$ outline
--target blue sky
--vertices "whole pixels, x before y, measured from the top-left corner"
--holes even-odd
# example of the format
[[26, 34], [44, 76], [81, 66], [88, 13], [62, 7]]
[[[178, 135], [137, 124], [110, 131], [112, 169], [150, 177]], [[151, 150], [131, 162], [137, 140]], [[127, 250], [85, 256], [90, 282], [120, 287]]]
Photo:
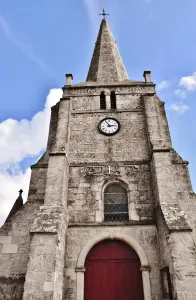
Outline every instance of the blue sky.
[[3, 187], [0, 192], [0, 204], [3, 209], [0, 213], [0, 223], [4, 218], [17, 196], [19, 188], [23, 188], [26, 196], [30, 174], [29, 166], [34, 163], [43, 151], [46, 142], [50, 108], [61, 96], [61, 88], [65, 82], [65, 73], [72, 73], [74, 77], [74, 83], [85, 81], [101, 18], [99, 14], [104, 7], [110, 14], [108, 19], [130, 78], [142, 81], [143, 70], [152, 70], [152, 79], [157, 85], [157, 91], [161, 99], [165, 102], [170, 129], [174, 147], [184, 159], [189, 160], [191, 176], [194, 189], [196, 189], [196, 158], [195, 154], [196, 136], [195, 130], [196, 126], [195, 114], [196, 110], [196, 61], [195, 57], [196, 49], [195, 37], [196, 33], [196, 0], [74, 0], [70, 1], [62, 0], [35, 0], [31, 1], [21, 0], [7, 0], [0, 3], [0, 95], [1, 102], [0, 119], [0, 133], [1, 137], [0, 146], [0, 180]]

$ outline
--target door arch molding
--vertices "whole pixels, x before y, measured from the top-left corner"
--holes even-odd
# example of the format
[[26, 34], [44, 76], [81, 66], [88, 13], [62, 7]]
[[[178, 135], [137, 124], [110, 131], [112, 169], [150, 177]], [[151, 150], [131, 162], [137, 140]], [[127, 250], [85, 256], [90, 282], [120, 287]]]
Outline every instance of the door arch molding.
[[78, 258], [76, 267], [77, 277], [77, 291], [76, 300], [84, 300], [84, 282], [85, 262], [86, 258], [89, 252], [93, 246], [102, 241], [108, 239], [115, 239], [120, 240], [126, 243], [135, 250], [139, 257], [141, 264], [142, 277], [144, 294], [144, 299], [147, 300], [152, 300], [151, 295], [150, 278], [149, 274], [150, 270], [148, 260], [146, 255], [142, 247], [136, 239], [128, 235], [112, 231], [105, 231], [103, 232], [95, 235], [85, 244], [81, 250]]

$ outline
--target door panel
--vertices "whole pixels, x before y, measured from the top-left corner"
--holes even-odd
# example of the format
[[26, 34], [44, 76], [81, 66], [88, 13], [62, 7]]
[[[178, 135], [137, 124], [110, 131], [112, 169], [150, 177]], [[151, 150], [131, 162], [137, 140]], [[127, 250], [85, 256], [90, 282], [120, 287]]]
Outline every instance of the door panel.
[[143, 293], [142, 280], [140, 268], [140, 262], [138, 257], [134, 250], [126, 244], [120, 241], [112, 241], [105, 241], [95, 246], [89, 253], [87, 257], [85, 266], [86, 270], [85, 275], [84, 296], [84, 300], [143, 300]]
[[133, 300], [131, 299], [137, 300], [141, 300], [143, 299], [142, 286], [142, 280], [141, 276], [140, 269], [137, 262], [131, 261], [113, 261], [112, 265], [113, 271], [112, 269], [112, 274], [114, 274], [114, 294], [113, 299], [116, 300]]

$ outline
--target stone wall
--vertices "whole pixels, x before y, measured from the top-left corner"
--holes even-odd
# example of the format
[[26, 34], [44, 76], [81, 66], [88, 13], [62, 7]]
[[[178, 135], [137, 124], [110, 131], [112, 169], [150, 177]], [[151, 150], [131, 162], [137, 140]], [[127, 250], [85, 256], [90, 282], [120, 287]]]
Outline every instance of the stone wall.
[[42, 167], [39, 166], [39, 164], [36, 164], [32, 169], [30, 184], [29, 188], [28, 199], [29, 202], [33, 202], [37, 201], [41, 203], [39, 204], [43, 204], [44, 200], [46, 183], [47, 173], [47, 164]]
[[12, 299], [17, 300], [21, 300], [22, 296], [25, 276], [27, 269], [27, 265], [29, 256], [30, 236], [30, 228], [33, 221], [38, 210], [39, 206], [39, 202], [32, 203], [25, 203], [23, 207], [16, 212], [14, 216], [9, 219], [0, 230], [0, 299], [4, 300], [8, 300]]
[[[105, 95], [109, 97], [109, 101], [110, 100], [110, 96], [112, 91], [115, 91], [116, 95], [117, 107], [117, 109], [123, 110], [127, 109], [131, 109], [133, 110], [142, 108], [142, 98], [140, 94], [118, 94], [115, 87], [113, 89], [111, 88], [112, 89], [105, 88], [97, 90], [97, 93], [100, 93], [104, 91]], [[85, 112], [86, 111], [91, 111], [100, 110], [100, 95], [88, 95], [84, 96], [74, 96], [72, 99], [72, 110], [81, 111]]]
[[77, 96], [72, 98], [72, 110], [86, 111], [90, 111], [99, 110], [100, 108], [100, 96], [96, 96], [91, 95], [87, 96], [83, 96], [85, 97]]
[[104, 187], [108, 184], [114, 182], [118, 182], [124, 185], [127, 191], [129, 207], [129, 215], [131, 221], [139, 221], [137, 220], [154, 222], [154, 200], [152, 191], [150, 170], [148, 164], [128, 165], [117, 165], [108, 167], [106, 163], [105, 165], [82, 167], [70, 167], [70, 173], [69, 186], [68, 205], [70, 222], [82, 223], [91, 222], [102, 222], [104, 218], [104, 210], [103, 212], [104, 201], [103, 197]]
[[72, 129], [70, 135], [70, 152], [69, 157], [70, 163], [82, 163], [95, 162], [97, 163], [107, 161], [123, 161], [144, 160], [148, 160], [149, 158], [148, 148], [145, 133], [144, 117], [142, 112], [122, 112], [116, 113], [108, 112], [106, 116], [110, 117], [117, 118], [121, 125], [121, 131], [114, 137], [108, 137], [99, 133], [98, 126], [99, 122], [105, 117], [105, 114], [98, 113], [88, 114], [72, 114], [70, 125]]
[[[112, 161], [118, 161], [149, 160], [149, 148], [146, 127], [146, 116], [144, 112], [144, 107], [142, 95], [142, 92], [152, 93], [154, 90], [152, 86], [150, 87], [145, 86], [137, 87], [133, 86], [127, 87], [116, 87], [112, 87], [77, 89], [64, 89], [64, 97], [71, 97], [70, 99], [72, 110], [70, 122], [69, 126], [70, 130], [69, 159], [70, 163], [82, 163]], [[108, 137], [101, 134], [98, 129], [98, 124], [105, 116], [110, 117], [117, 118], [121, 124], [121, 128], [118, 134], [113, 137]], [[110, 96], [112, 91], [116, 92], [117, 110], [113, 110], [109, 109], [105, 110], [100, 110], [100, 95], [103, 90], [106, 96], [107, 108], [110, 108]], [[162, 121], [163, 131], [164, 133], [167, 124]]]
[[59, 101], [56, 105], [51, 108], [51, 115], [50, 122], [49, 133], [48, 137], [47, 150], [51, 150], [55, 142], [56, 136], [57, 127], [58, 121], [59, 105], [60, 102]]
[[[27, 270], [27, 265], [29, 257], [30, 243], [30, 229], [38, 211], [40, 206], [44, 203], [45, 190], [47, 173], [47, 163], [45, 163], [45, 155], [41, 158], [42, 162], [38, 162], [32, 169], [30, 184], [29, 188], [28, 201], [19, 209], [15, 213], [12, 217], [8, 218], [6, 222], [0, 230], [0, 299], [8, 299], [21, 300], [23, 292], [25, 277]], [[14, 298], [12, 298], [14, 294]]]

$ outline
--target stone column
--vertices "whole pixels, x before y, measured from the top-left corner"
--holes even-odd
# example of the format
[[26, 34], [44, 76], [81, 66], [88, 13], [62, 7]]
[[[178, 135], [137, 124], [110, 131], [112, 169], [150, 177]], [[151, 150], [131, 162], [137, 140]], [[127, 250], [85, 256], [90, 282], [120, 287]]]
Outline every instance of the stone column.
[[65, 245], [68, 220], [67, 209], [67, 204], [68, 182], [69, 172], [68, 155], [70, 106], [70, 98], [63, 98], [60, 102], [59, 106], [57, 127], [55, 141], [49, 155], [44, 205], [40, 209], [37, 214], [31, 229], [31, 237], [30, 252], [24, 291], [23, 300], [38, 300], [42, 299], [49, 300], [62, 300], [63, 295], [64, 275], [65, 253], [66, 245]]
[[151, 170], [155, 198], [156, 200], [157, 211], [158, 233], [159, 244], [163, 246], [160, 251], [161, 268], [169, 267], [172, 282], [174, 297], [175, 300], [191, 300], [196, 299], [196, 255], [194, 242], [191, 233], [191, 229], [184, 212], [179, 204], [178, 197], [178, 192], [175, 181], [175, 174], [173, 170], [171, 151], [172, 147], [167, 124], [163, 103], [156, 96], [144, 96], [144, 104], [146, 116], [146, 122], [148, 133], [149, 143], [149, 147], [152, 153]]
[[76, 269], [77, 277], [77, 287], [76, 300], [84, 300], [84, 278], [85, 268], [78, 268]]
[[29, 299], [38, 300], [42, 299], [49, 300], [62, 300], [64, 280], [64, 271], [65, 247], [67, 224], [67, 220], [63, 211], [58, 208], [52, 209], [49, 206], [46, 210], [43, 206], [38, 214], [31, 230], [31, 241], [29, 255], [29, 261], [27, 266], [27, 270], [24, 288], [23, 300], [31, 300]]
[[142, 275], [143, 284], [144, 300], [150, 300], [152, 299], [151, 292], [150, 278], [149, 271], [150, 273], [149, 267], [141, 267]]
[[55, 145], [52, 151], [52, 152], [56, 153], [59, 152], [63, 152], [66, 150], [67, 150], [69, 135], [69, 129], [70, 109], [70, 99], [69, 97], [65, 97], [60, 100], [58, 116], [57, 130], [56, 135], [55, 141]]
[[70, 98], [63, 98], [60, 102], [59, 107], [57, 128], [54, 146], [50, 153], [50, 156], [48, 166], [47, 178], [45, 194], [45, 205], [58, 206], [62, 205], [66, 207], [66, 202], [63, 193], [67, 194], [68, 175], [69, 171], [68, 158], [68, 153], [69, 149], [68, 145], [69, 139], [69, 130], [70, 108]]
[[106, 92], [106, 107], [107, 109], [111, 109], [111, 104], [110, 97], [110, 93], [108, 92]]
[[150, 95], [144, 95], [143, 98], [144, 107], [145, 111], [146, 123], [147, 132], [150, 145], [153, 149], [157, 149], [164, 148], [166, 149], [171, 148], [171, 141], [169, 133], [168, 125], [167, 120], [164, 109], [164, 103], [160, 101], [158, 97], [154, 94]]

